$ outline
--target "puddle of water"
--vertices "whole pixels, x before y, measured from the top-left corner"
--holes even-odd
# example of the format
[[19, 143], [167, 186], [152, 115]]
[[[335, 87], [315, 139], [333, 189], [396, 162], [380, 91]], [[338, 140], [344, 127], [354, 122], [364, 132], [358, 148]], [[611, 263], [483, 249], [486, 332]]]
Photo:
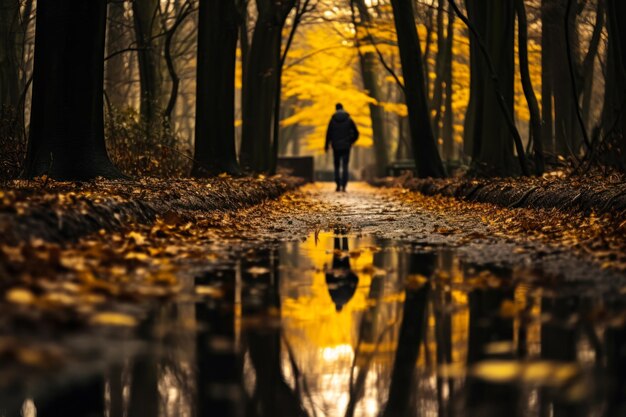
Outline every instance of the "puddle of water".
[[[626, 414], [626, 333], [623, 296], [585, 291], [585, 287], [567, 288], [538, 283], [540, 277], [527, 271], [480, 269], [461, 263], [452, 250], [421, 247], [338, 233], [319, 233], [302, 242], [286, 243], [276, 250], [257, 250], [244, 253], [231, 267], [196, 277], [188, 286], [194, 297], [159, 308], [137, 332], [142, 346], [123, 349], [115, 359], [82, 365], [84, 371], [51, 380], [48, 375], [30, 378], [24, 386], [0, 394], [0, 416], [200, 416], [443, 416], [601, 416], [617, 416]], [[11, 376], [1, 371], [0, 381]]]

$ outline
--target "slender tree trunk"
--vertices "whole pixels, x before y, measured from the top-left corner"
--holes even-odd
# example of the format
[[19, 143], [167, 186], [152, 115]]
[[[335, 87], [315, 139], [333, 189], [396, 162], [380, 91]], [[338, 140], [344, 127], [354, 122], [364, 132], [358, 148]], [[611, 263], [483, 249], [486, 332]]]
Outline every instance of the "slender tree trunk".
[[106, 61], [105, 82], [105, 89], [110, 103], [119, 109], [127, 105], [128, 92], [125, 86], [128, 80], [125, 54], [115, 54], [126, 48], [130, 43], [127, 37], [127, 27], [128, 23], [125, 14], [125, 7], [123, 2], [109, 2], [108, 11], [109, 15], [107, 33], [107, 41], [106, 43], [107, 55], [111, 57]]
[[554, 153], [555, 149], [554, 144], [553, 108], [552, 103], [553, 98], [552, 79], [552, 49], [550, 30], [550, 2], [553, 0], [542, 0], [541, 5], [542, 35], [541, 39], [542, 75], [542, 138], [545, 151], [549, 153]]
[[226, 172], [232, 174], [239, 174], [235, 145], [235, 71], [238, 34], [237, 10], [234, 0], [201, 0], [199, 6], [199, 20], [196, 93], [196, 121], [195, 160], [192, 172], [193, 176], [205, 176]]
[[444, 88], [444, 83], [446, 60], [446, 40], [444, 20], [444, 0], [438, 1], [437, 16], [437, 51], [435, 63], [435, 78], [433, 92], [433, 96], [431, 104], [431, 111], [434, 115], [432, 124], [433, 126], [433, 134], [437, 142], [439, 142], [440, 136], [440, 124], [442, 117], [442, 108]]
[[427, 11], [427, 19], [426, 28], [427, 30], [423, 58], [424, 66], [424, 70], [426, 75], [425, 80], [425, 90], [427, 99], [430, 101], [431, 99], [429, 76], [430, 72], [430, 59], [432, 46], [433, 30], [433, 9], [429, 7]]
[[38, 3], [36, 30], [33, 92], [29, 143], [24, 175], [30, 178], [46, 174], [55, 179], [70, 180], [85, 180], [100, 176], [113, 178], [122, 176], [108, 159], [104, 139], [103, 107], [104, 57], [107, 0], [57, 0], [53, 2], [42, 1]]
[[[472, 159], [477, 158], [482, 142], [482, 125], [479, 121], [479, 116], [482, 110], [481, 108], [485, 91], [487, 87], [485, 77], [482, 76], [487, 70], [483, 61], [479, 48], [476, 43], [470, 40], [470, 97], [464, 123], [464, 154]], [[473, 24], [478, 33], [483, 37], [485, 30], [485, 13], [478, 9], [475, 2], [470, 0], [465, 0], [468, 18]], [[468, 38], [472, 39], [472, 35], [469, 33]]]
[[533, 142], [534, 150], [535, 171], [537, 175], [542, 175], [544, 171], [543, 142], [541, 135], [541, 119], [538, 101], [533, 88], [529, 70], [528, 47], [528, 26], [525, 7], [524, 0], [515, 0], [516, 13], [518, 17], [518, 25], [519, 39], [518, 43], [519, 55], [519, 61], [522, 84], [531, 117], [530, 124], [530, 130]]
[[453, 11], [449, 9], [448, 16], [448, 23], [446, 45], [445, 54], [446, 54], [444, 70], [445, 94], [445, 103], [444, 101], [445, 111], [443, 121], [443, 129], [442, 133], [444, 153], [444, 159], [451, 160], [455, 160], [454, 127], [453, 92], [453, 70], [452, 72], [453, 60], [454, 28], [455, 15]]
[[582, 114], [585, 125], [589, 125], [592, 104], [595, 66], [604, 27], [605, 17], [605, 9], [604, 0], [598, 0], [596, 11], [596, 21], [590, 41], [588, 51], [582, 65], [583, 84], [582, 95]]
[[140, 112], [143, 121], [149, 126], [156, 121], [161, 110], [161, 77], [159, 65], [160, 61], [159, 59], [160, 53], [157, 40], [153, 38], [159, 33], [157, 16], [159, 4], [157, 0], [133, 0], [134, 29], [138, 51], [137, 52], [140, 83]]
[[411, 3], [401, 0], [391, 0], [393, 10], [395, 25], [398, 37], [398, 43], [405, 82], [405, 101], [408, 109], [413, 151], [418, 177], [445, 177], [445, 172], [439, 154], [431, 126], [427, 101], [424, 87], [425, 77], [420, 44], [414, 19], [413, 7]]
[[8, 106], [15, 109], [18, 103], [20, 93], [18, 88], [19, 84], [18, 66], [18, 39], [21, 28], [19, 23], [20, 11], [20, 5], [18, 0], [0, 0], [0, 109], [4, 106]]
[[[377, 101], [369, 105], [372, 125], [375, 155], [376, 173], [380, 176], [384, 176], [387, 166], [389, 162], [386, 131], [385, 127], [384, 110], [378, 103], [384, 101], [382, 92], [380, 88], [378, 76], [378, 58], [375, 52], [367, 52], [363, 53], [359, 52], [360, 64], [360, 69], [364, 87], [370, 97]], [[360, 20], [360, 30], [364, 30], [371, 25], [372, 19], [364, 0], [354, 0], [359, 12]], [[368, 42], [374, 42], [376, 41], [368, 36]]]

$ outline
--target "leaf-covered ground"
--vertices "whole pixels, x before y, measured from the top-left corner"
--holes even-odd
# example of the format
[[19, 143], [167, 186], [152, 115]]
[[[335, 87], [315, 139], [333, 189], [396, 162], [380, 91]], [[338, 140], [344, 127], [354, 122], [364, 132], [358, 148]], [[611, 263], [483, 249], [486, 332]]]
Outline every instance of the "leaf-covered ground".
[[473, 178], [421, 179], [406, 176], [377, 180], [376, 185], [399, 187], [431, 196], [439, 195], [458, 198], [467, 201], [489, 203], [512, 208], [518, 207], [551, 209], [556, 208], [562, 211], [589, 214], [610, 214], [626, 219], [626, 176], [616, 173], [610, 175], [595, 172], [582, 175], [575, 175], [561, 171], [555, 171], [540, 177], [530, 177], [490, 179]]

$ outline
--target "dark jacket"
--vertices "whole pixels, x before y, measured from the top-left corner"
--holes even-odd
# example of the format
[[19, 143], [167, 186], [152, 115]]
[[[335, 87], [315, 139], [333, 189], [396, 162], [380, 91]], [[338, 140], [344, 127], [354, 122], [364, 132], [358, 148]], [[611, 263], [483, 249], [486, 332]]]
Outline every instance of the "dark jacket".
[[359, 132], [356, 125], [348, 113], [343, 110], [338, 110], [332, 117], [328, 126], [326, 137], [325, 149], [327, 150], [330, 145], [335, 150], [347, 150], [356, 142], [359, 136]]

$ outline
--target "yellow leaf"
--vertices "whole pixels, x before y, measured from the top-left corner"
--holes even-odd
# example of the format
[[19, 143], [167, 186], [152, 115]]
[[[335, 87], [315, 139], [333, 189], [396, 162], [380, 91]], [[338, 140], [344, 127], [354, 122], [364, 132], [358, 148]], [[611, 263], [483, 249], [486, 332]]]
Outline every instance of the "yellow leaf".
[[110, 312], [103, 312], [97, 314], [93, 316], [91, 320], [92, 324], [110, 326], [131, 327], [137, 325], [136, 319], [128, 315], [120, 313]]
[[145, 243], [145, 239], [143, 235], [137, 232], [133, 231], [129, 233], [128, 232], [127, 237], [131, 240], [133, 240], [136, 245], [142, 245]]
[[36, 298], [32, 292], [26, 289], [18, 288], [14, 288], [9, 290], [6, 294], [6, 301], [16, 304], [28, 305], [33, 304]]
[[472, 373], [475, 377], [497, 383], [511, 382], [520, 376], [521, 366], [519, 363], [511, 361], [502, 361], [492, 360], [478, 363], [473, 368]]

